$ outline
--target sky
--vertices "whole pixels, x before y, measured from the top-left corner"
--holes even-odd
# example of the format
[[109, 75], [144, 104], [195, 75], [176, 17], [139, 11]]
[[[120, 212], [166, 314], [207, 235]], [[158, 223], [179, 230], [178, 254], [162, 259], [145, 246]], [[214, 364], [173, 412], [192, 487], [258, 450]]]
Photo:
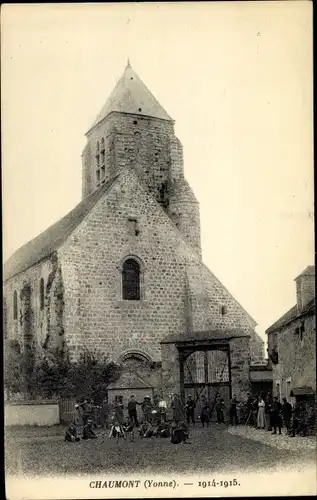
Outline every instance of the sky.
[[37, 235], [72, 209], [81, 200], [81, 154], [86, 142], [85, 135], [124, 70], [128, 57], [135, 71], [175, 121], [175, 131], [184, 147], [185, 174], [200, 203], [203, 259], [206, 264], [258, 323], [257, 331], [265, 340], [265, 329], [296, 303], [294, 278], [307, 266], [314, 263], [314, 250], [312, 56], [312, 3], [307, 1], [248, 2], [133, 4], [46, 4], [2, 6], [2, 70], [3, 250], [5, 260], [20, 246]]

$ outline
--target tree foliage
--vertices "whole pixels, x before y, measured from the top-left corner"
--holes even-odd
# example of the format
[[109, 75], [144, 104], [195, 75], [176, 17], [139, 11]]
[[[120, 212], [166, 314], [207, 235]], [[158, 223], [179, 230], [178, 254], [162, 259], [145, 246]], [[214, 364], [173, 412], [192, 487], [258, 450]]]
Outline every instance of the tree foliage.
[[58, 397], [63, 398], [74, 398], [78, 400], [92, 398], [98, 403], [102, 401], [106, 394], [108, 385], [119, 377], [121, 370], [119, 366], [109, 361], [108, 357], [98, 352], [92, 352], [84, 348], [76, 360], [71, 360], [68, 354], [59, 348], [43, 349], [31, 345], [23, 351], [17, 341], [10, 341], [5, 348], [5, 359], [4, 384], [8, 394], [12, 397], [17, 393], [21, 393], [30, 398], [34, 399], [45, 398], [49, 399]]

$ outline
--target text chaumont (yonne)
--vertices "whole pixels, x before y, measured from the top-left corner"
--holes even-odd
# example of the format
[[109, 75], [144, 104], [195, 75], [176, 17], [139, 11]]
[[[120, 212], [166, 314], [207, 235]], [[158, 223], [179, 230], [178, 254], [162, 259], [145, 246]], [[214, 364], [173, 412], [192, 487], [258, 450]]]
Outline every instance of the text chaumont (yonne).
[[[92, 480], [89, 484], [89, 488], [138, 488], [142, 481], [140, 480]], [[165, 481], [147, 479], [143, 480], [143, 484], [146, 489], [151, 487], [158, 488], [175, 488], [176, 484], [175, 480]]]

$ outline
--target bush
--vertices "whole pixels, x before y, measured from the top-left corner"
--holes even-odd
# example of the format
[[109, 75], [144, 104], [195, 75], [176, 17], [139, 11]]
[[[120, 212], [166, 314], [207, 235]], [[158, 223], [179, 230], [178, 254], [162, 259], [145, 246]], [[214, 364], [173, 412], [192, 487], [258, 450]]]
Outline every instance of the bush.
[[5, 364], [4, 385], [10, 399], [17, 393], [22, 393], [27, 397], [34, 399], [43, 398], [51, 399], [56, 397], [65, 398], [74, 398], [78, 400], [92, 398], [98, 403], [103, 400], [107, 392], [108, 385], [119, 377], [121, 370], [119, 366], [109, 361], [108, 357], [98, 352], [91, 352], [85, 349], [80, 354], [76, 361], [70, 359], [66, 352], [56, 349], [41, 349], [30, 346], [23, 352], [18, 342], [12, 341], [5, 347]]

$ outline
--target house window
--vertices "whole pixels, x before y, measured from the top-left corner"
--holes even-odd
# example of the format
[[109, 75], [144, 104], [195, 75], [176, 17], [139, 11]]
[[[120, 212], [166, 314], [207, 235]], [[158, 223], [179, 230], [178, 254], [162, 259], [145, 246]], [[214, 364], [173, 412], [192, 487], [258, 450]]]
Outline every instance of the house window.
[[223, 315], [223, 316], [227, 314], [227, 307], [224, 305], [222, 305], [221, 308], [221, 315]]
[[13, 298], [13, 319], [16, 320], [17, 320], [18, 316], [18, 302], [17, 291], [14, 291]]
[[96, 172], [96, 179], [97, 187], [100, 186], [100, 172], [99, 168]]
[[44, 280], [45, 279], [41, 278], [40, 283], [40, 309], [43, 310], [44, 308]]
[[137, 225], [137, 219], [133, 218], [129, 218], [128, 221], [128, 231], [130, 236], [137, 236], [139, 235], [139, 231]]
[[105, 143], [104, 138], [101, 139], [100, 154], [100, 160], [102, 165], [104, 165], [105, 161]]
[[140, 300], [140, 267], [137, 261], [133, 259], [128, 259], [123, 263], [122, 274], [122, 290], [123, 300]]
[[123, 396], [120, 395], [116, 395], [115, 398], [115, 403], [122, 404], [123, 402]]

